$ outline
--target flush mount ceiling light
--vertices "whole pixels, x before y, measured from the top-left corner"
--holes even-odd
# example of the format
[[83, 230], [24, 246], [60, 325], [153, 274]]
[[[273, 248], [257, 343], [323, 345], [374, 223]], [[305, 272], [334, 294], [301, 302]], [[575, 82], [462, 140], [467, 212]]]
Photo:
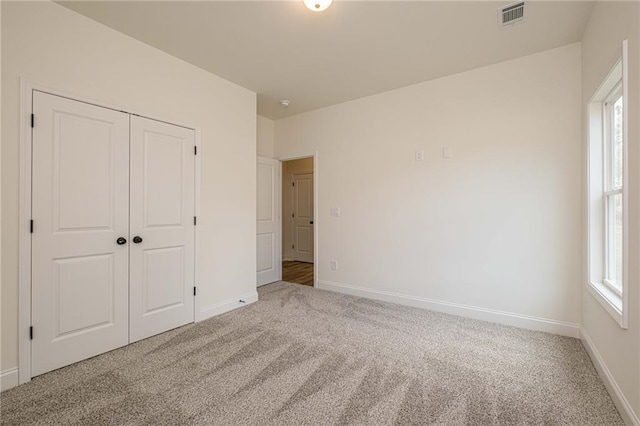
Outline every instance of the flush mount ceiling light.
[[313, 11], [319, 12], [324, 10], [328, 8], [331, 4], [333, 0], [303, 0], [306, 7]]
[[290, 102], [289, 100], [280, 100], [279, 103], [282, 108], [287, 108], [289, 106]]

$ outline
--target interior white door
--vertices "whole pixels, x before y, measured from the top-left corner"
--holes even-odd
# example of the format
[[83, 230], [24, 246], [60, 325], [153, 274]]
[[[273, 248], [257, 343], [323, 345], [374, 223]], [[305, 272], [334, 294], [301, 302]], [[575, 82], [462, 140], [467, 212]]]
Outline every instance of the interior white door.
[[36, 91], [32, 94], [35, 125], [33, 129], [32, 216], [33, 221], [32, 248], [32, 376], [38, 375], [128, 344], [128, 243], [118, 239], [128, 240], [129, 200], [129, 115], [124, 113]]
[[259, 286], [281, 280], [282, 266], [281, 231], [281, 161], [258, 157], [257, 166], [257, 285]]
[[300, 261], [313, 263], [314, 259], [314, 216], [313, 173], [305, 173], [292, 175], [292, 200], [293, 206], [292, 210], [293, 214], [292, 223], [293, 228], [292, 232], [293, 240], [293, 257], [295, 261]]
[[195, 134], [193, 130], [137, 116], [131, 116], [131, 192], [130, 233], [131, 237], [130, 254], [130, 343], [194, 321], [194, 298], [195, 206], [194, 202]]

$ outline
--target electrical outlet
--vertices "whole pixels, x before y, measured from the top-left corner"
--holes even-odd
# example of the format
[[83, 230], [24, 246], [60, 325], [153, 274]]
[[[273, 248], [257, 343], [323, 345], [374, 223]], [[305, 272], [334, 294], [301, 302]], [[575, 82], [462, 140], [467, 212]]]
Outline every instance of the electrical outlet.
[[338, 261], [334, 259], [335, 260], [331, 260], [331, 270], [338, 270]]
[[423, 161], [424, 159], [424, 154], [423, 150], [416, 150], [415, 153], [415, 161]]
[[443, 159], [451, 159], [453, 156], [452, 149], [449, 147], [443, 147], [442, 156]]
[[340, 207], [331, 207], [331, 216], [334, 217], [340, 217], [341, 213]]

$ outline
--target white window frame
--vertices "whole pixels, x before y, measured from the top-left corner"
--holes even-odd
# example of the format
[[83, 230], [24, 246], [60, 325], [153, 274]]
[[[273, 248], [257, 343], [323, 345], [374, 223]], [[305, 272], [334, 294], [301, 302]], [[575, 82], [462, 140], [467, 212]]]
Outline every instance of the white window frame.
[[[628, 201], [628, 71], [627, 67], [628, 43], [625, 39], [622, 46], [622, 57], [604, 80], [587, 105], [587, 250], [588, 254], [587, 269], [587, 290], [603, 307], [623, 329], [627, 329], [628, 305]], [[608, 212], [614, 196], [619, 194], [622, 198], [622, 268], [621, 287], [607, 279], [609, 273], [612, 236], [607, 230], [612, 224], [606, 222], [614, 220]], [[612, 101], [618, 99], [621, 94], [623, 99], [623, 146], [622, 183], [621, 187], [613, 187], [613, 159], [609, 147], [612, 138], [611, 119]]]

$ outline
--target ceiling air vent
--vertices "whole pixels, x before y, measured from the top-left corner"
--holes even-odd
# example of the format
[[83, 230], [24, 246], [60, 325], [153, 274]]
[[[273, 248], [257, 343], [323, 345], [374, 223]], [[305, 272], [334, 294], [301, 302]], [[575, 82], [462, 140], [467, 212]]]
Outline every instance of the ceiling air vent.
[[498, 23], [499, 27], [506, 27], [524, 21], [525, 2], [516, 2], [503, 7], [498, 10]]

